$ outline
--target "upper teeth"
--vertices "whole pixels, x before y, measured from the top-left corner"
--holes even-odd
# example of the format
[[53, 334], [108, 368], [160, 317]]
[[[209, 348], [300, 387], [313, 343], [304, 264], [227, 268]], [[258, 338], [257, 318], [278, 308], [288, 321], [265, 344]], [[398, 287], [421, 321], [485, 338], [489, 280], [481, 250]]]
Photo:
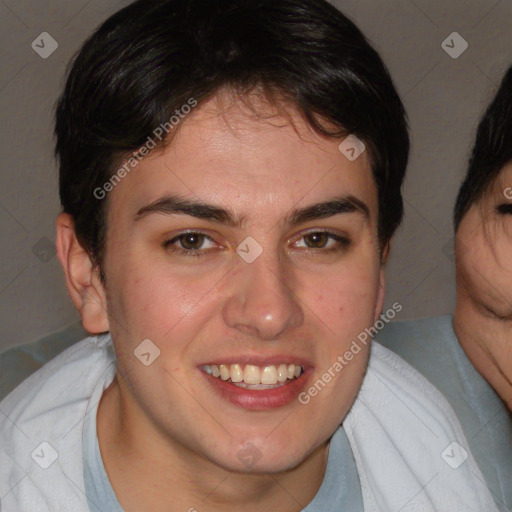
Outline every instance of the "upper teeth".
[[222, 365], [205, 365], [201, 368], [207, 373], [215, 377], [219, 377], [223, 380], [231, 379], [232, 383], [237, 383], [244, 382], [245, 384], [256, 385], [260, 384], [271, 385], [284, 382], [288, 379], [298, 378], [302, 372], [302, 368], [300, 365], [290, 364], [271, 365], [262, 367], [251, 365], [244, 365], [238, 364]]

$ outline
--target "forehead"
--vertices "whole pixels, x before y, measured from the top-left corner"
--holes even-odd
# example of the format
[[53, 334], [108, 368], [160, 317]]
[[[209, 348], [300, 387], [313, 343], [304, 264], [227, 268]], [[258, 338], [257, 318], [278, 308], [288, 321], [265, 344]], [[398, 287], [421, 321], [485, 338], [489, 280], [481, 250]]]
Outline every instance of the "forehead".
[[261, 99], [251, 100], [252, 109], [242, 101], [220, 96], [216, 96], [185, 117], [169, 144], [162, 150], [156, 151], [145, 157], [131, 173], [117, 185], [111, 195], [111, 208], [118, 209], [122, 205], [135, 211], [165, 195], [178, 195], [229, 206], [231, 210], [249, 215], [261, 215], [261, 208], [270, 208], [276, 213], [301, 204], [310, 203], [337, 195], [353, 195], [368, 205], [371, 216], [376, 215], [377, 192], [371, 170], [370, 156], [366, 150], [355, 161], [349, 161], [338, 149], [341, 140], [324, 137], [313, 131], [295, 110], [288, 108], [284, 112]]

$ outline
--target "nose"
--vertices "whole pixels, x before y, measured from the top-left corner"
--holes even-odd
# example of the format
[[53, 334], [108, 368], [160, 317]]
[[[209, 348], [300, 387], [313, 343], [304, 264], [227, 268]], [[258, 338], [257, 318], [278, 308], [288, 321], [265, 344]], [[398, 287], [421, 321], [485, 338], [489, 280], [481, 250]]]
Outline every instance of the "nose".
[[265, 340], [271, 340], [278, 339], [285, 331], [302, 325], [304, 321], [303, 309], [300, 301], [293, 291], [293, 279], [291, 269], [286, 269], [277, 254], [270, 258], [265, 251], [254, 263], [239, 262], [240, 266], [231, 276], [233, 293], [224, 306], [223, 315], [225, 323], [230, 327]]

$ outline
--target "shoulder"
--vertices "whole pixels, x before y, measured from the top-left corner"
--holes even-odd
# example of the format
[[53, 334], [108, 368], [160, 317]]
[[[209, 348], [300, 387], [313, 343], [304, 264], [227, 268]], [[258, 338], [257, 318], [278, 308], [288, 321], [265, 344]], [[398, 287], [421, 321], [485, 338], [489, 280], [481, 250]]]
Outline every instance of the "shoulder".
[[42, 367], [46, 363], [71, 346], [89, 336], [83, 328], [81, 323], [76, 323], [56, 332], [54, 332], [35, 341], [21, 344], [11, 347], [0, 353], [0, 401], [16, 388], [23, 381]]
[[512, 490], [508, 484], [512, 470], [512, 458], [502, 447], [512, 445], [512, 416], [494, 390], [472, 365], [460, 345], [453, 328], [453, 316], [446, 316], [389, 323], [377, 336], [378, 341], [412, 366], [446, 398], [459, 420], [471, 450], [492, 493], [508, 507], [512, 507]]
[[[499, 397], [493, 389], [474, 367], [462, 348], [453, 329], [453, 316], [445, 316], [431, 318], [398, 322], [386, 326], [376, 337], [380, 343], [391, 350], [416, 369], [444, 395], [457, 414], [469, 438], [473, 439], [475, 445], [485, 443], [481, 436], [489, 428], [494, 431], [491, 437], [500, 433], [508, 437], [508, 441], [512, 443], [512, 417]], [[499, 423], [489, 421], [492, 417], [495, 421], [498, 416], [502, 419]], [[480, 438], [475, 438], [476, 433], [480, 433]]]
[[91, 386], [95, 383], [95, 379], [101, 371], [101, 367], [116, 362], [110, 335], [101, 335], [87, 338], [75, 344], [64, 351], [26, 379], [0, 402], [0, 409], [9, 416], [11, 420], [20, 426], [28, 423], [37, 421], [40, 416], [50, 415], [55, 407], [64, 408], [73, 404], [89, 395]]
[[390, 402], [405, 405], [413, 410], [417, 407], [422, 408], [427, 407], [432, 420], [438, 417], [439, 422], [444, 422], [447, 414], [454, 415], [449, 404], [441, 392], [420, 372], [399, 355], [376, 341], [372, 341], [371, 355], [366, 376], [361, 389], [361, 396], [369, 393], [387, 396]]
[[446, 352], [447, 348], [452, 348], [458, 344], [452, 326], [453, 317], [450, 315], [442, 316], [412, 320], [399, 321], [388, 323], [376, 337], [379, 343], [397, 353], [407, 360], [420, 360], [418, 350], [422, 357], [428, 356], [439, 355], [439, 351]]
[[[467, 511], [496, 510], [493, 500], [471, 451], [457, 416], [443, 395], [420, 373], [400, 357], [377, 342], [373, 342], [368, 369], [358, 396], [343, 424], [353, 451], [361, 481], [366, 510], [381, 510], [379, 503], [389, 510], [402, 509], [407, 504], [418, 510], [463, 510]], [[422, 487], [429, 485], [427, 494], [420, 492]]]
[[[474, 367], [467, 357], [459, 342], [453, 328], [453, 316], [438, 317], [398, 322], [387, 325], [377, 336], [378, 342], [394, 352], [417, 370], [442, 392], [465, 425], [478, 422], [504, 408], [503, 404], [492, 388]], [[478, 430], [483, 426], [479, 424], [474, 428]]]
[[[82, 467], [82, 426], [94, 389], [103, 382], [111, 382], [115, 373], [115, 355], [109, 334], [84, 339], [64, 351], [23, 382], [0, 402], [0, 496], [6, 496], [2, 503], [11, 504], [17, 511], [42, 510], [41, 503], [52, 505], [57, 509], [68, 509], [81, 510], [76, 504], [84, 502], [79, 489], [83, 488]], [[36, 499], [41, 501], [34, 508], [33, 503]]]

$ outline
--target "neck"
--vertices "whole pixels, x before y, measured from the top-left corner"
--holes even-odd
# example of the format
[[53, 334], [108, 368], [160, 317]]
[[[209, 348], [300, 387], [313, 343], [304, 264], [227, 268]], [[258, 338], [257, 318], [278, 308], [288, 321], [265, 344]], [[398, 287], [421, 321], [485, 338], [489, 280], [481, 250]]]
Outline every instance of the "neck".
[[454, 329], [461, 346], [472, 363], [479, 372], [497, 392], [510, 410], [512, 410], [512, 321], [501, 319], [487, 310], [481, 305], [475, 304], [470, 297], [459, 293], [457, 297], [457, 303], [454, 316]]
[[[226, 512], [243, 510], [250, 512], [276, 509], [285, 512], [299, 512], [313, 499], [321, 485], [327, 464], [329, 443], [322, 444], [295, 468], [283, 472], [270, 474], [244, 474], [231, 472], [221, 467], [167, 438], [150, 424], [149, 420], [140, 421], [144, 414], [133, 406], [132, 400], [127, 400], [118, 376], [104, 393], [98, 408], [97, 424], [98, 440], [103, 461], [108, 477], [121, 505], [127, 512], [145, 510], [157, 512], [206, 512], [222, 510]], [[130, 421], [135, 413], [137, 421]]]

